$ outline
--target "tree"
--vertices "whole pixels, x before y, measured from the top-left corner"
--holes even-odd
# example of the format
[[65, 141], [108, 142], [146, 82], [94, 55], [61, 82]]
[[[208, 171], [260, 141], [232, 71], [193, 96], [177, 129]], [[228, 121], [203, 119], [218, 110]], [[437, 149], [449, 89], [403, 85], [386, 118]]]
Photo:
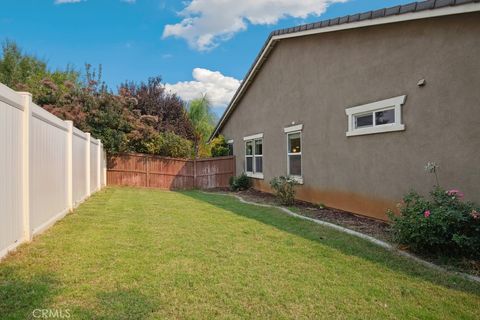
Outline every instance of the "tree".
[[159, 132], [172, 132], [186, 139], [193, 139], [193, 129], [186, 112], [183, 101], [177, 96], [167, 92], [161, 82], [161, 77], [150, 77], [147, 82], [133, 83], [135, 82], [127, 82], [121, 85], [119, 91], [120, 95], [136, 100], [135, 111], [142, 116], [149, 116], [151, 125]]
[[0, 81], [15, 90], [32, 92], [34, 102], [61, 119], [73, 121], [74, 126], [102, 140], [105, 148], [109, 154], [128, 152], [137, 152], [176, 157], [190, 157], [192, 153], [193, 128], [181, 99], [175, 95], [167, 93], [162, 85], [160, 77], [151, 78], [145, 83], [136, 84], [131, 82], [121, 86], [118, 93], [113, 93], [102, 79], [102, 65], [96, 70], [86, 63], [84, 79], [80, 79], [80, 73], [68, 67], [64, 70], [50, 71], [46, 62], [24, 52], [13, 42], [7, 41], [3, 44], [0, 60]]
[[160, 146], [158, 154], [162, 156], [165, 156], [177, 158], [190, 158], [192, 155], [192, 142], [179, 136], [172, 132], [167, 132], [160, 134], [159, 138], [160, 142]]
[[195, 157], [199, 157], [210, 156], [210, 151], [207, 145], [207, 142], [210, 136], [213, 131], [215, 123], [215, 116], [211, 110], [210, 103], [205, 95], [202, 98], [193, 100], [190, 103], [188, 107], [188, 116], [192, 124], [194, 133], [194, 153]]
[[47, 75], [46, 63], [31, 55], [23, 54], [20, 48], [13, 41], [6, 40], [2, 45], [2, 57], [0, 60], [0, 82], [18, 91], [22, 87], [33, 83], [37, 86], [41, 85], [39, 81]]
[[0, 81], [13, 89], [19, 91], [27, 91], [32, 93], [35, 102], [41, 105], [54, 103], [69, 94], [72, 88], [79, 84], [79, 73], [67, 66], [66, 70], [60, 70], [50, 71], [47, 67], [46, 62], [32, 55], [23, 53], [16, 43], [8, 40], [2, 44], [2, 54], [0, 60]]
[[210, 144], [211, 156], [214, 157], [228, 156], [229, 154], [229, 148], [224, 136], [222, 135], [218, 135], [218, 136], [211, 140]]
[[104, 146], [109, 154], [113, 154], [123, 152], [143, 152], [143, 145], [137, 141], [143, 142], [153, 138], [154, 130], [144, 126], [131, 110], [134, 106], [133, 101], [124, 98], [109, 91], [107, 86], [101, 79], [102, 73], [102, 69], [100, 65], [97, 71], [92, 69], [91, 65], [86, 64], [85, 69], [85, 80], [74, 87], [69, 94], [62, 99], [58, 99], [49, 104], [43, 104], [42, 107], [59, 117], [66, 120], [72, 120], [75, 126], [84, 131], [89, 132], [95, 137], [101, 139]]

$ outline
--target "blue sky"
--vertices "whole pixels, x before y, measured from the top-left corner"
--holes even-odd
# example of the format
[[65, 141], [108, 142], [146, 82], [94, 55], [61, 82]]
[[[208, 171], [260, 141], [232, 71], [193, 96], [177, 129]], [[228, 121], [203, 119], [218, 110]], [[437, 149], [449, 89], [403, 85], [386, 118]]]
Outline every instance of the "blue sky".
[[140, 81], [159, 74], [170, 90], [174, 91], [187, 100], [205, 91], [212, 98], [217, 114], [221, 112], [250, 66], [269, 33], [274, 29], [410, 2], [398, 0], [282, 0], [205, 0], [185, 1], [147, 0], [2, 0], [0, 15], [0, 40], [10, 39], [16, 41], [24, 50], [48, 61], [51, 68], [64, 68], [68, 63], [82, 70], [85, 62], [95, 65], [103, 64], [103, 79], [114, 89], [125, 80]]

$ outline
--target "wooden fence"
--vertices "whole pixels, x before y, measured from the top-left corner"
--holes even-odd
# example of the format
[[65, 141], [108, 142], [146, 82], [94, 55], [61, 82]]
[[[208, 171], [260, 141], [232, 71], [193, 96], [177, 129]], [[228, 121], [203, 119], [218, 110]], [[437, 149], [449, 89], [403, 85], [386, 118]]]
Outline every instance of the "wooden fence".
[[107, 164], [107, 185], [114, 185], [148, 187], [166, 189], [189, 189], [198, 188], [202, 189], [223, 188], [229, 186], [229, 178], [235, 174], [235, 158], [232, 156], [193, 160], [162, 157], [143, 154], [124, 154], [110, 157]]

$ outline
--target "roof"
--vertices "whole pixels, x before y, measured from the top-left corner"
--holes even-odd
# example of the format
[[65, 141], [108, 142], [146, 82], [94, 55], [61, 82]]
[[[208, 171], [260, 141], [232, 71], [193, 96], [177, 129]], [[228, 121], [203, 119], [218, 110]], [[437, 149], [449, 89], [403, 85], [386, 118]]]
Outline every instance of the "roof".
[[417, 2], [371, 11], [349, 15], [283, 29], [276, 30], [270, 33], [262, 48], [230, 102], [211, 135], [210, 140], [217, 135], [227, 120], [229, 116], [258, 72], [277, 42], [283, 39], [336, 31], [391, 23], [457, 14], [480, 11], [480, 0], [426, 0], [428, 1]]

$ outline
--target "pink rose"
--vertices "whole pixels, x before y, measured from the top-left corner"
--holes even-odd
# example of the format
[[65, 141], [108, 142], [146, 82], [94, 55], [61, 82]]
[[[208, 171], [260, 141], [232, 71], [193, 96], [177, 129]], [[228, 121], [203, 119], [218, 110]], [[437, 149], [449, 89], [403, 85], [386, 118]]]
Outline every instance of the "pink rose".
[[465, 196], [464, 195], [460, 190], [454, 189], [452, 189], [445, 192], [450, 196], [455, 197], [459, 199], [461, 199]]
[[424, 217], [427, 218], [431, 215], [431, 214], [430, 210], [426, 210], [424, 213]]
[[475, 210], [472, 210], [472, 212], [470, 214], [475, 220], [480, 219], [480, 213]]

